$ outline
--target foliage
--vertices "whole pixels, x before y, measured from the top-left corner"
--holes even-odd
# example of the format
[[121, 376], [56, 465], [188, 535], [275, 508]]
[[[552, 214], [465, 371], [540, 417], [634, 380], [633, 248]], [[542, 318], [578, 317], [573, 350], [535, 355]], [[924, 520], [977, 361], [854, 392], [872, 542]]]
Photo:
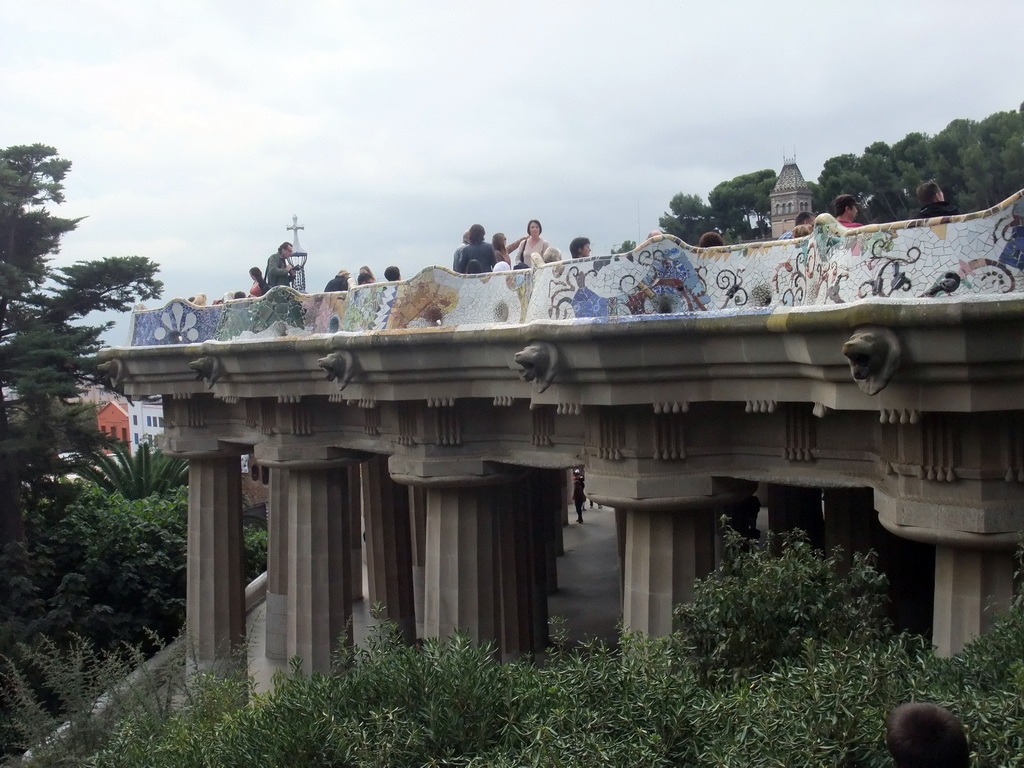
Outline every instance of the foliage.
[[[916, 218], [921, 207], [915, 195], [919, 184], [935, 178], [945, 192], [946, 198], [957, 203], [962, 213], [984, 210], [1006, 199], [1021, 188], [1024, 177], [1024, 110], [997, 112], [980, 121], [957, 119], [933, 136], [914, 131], [892, 145], [879, 140], [866, 147], [862, 154], [845, 153], [827, 159], [817, 182], [809, 182], [815, 211], [833, 213], [833, 200], [841, 194], [852, 194], [861, 202], [860, 222], [877, 223]], [[697, 194], [677, 193], [669, 203], [670, 211], [659, 218], [660, 227], [694, 245], [703, 232], [716, 228], [730, 241], [767, 237], [770, 230], [770, 193], [775, 181], [775, 171], [766, 170], [742, 175], [719, 184], [708, 195], [708, 204]]]
[[45, 638], [36, 646], [20, 645], [12, 658], [3, 658], [3, 703], [17, 714], [12, 720], [10, 744], [18, 753], [32, 749], [32, 766], [78, 766], [103, 747], [119, 720], [129, 718], [133, 721], [165, 721], [171, 714], [174, 700], [184, 694], [180, 669], [185, 659], [179, 650], [165, 649], [150, 663], [140, 647], [126, 647], [100, 652], [90, 642], [74, 637], [69, 645], [60, 647]]
[[154, 494], [161, 494], [188, 485], [188, 464], [186, 460], [164, 455], [159, 449], [151, 449], [149, 442], [142, 442], [133, 456], [129, 445], [116, 440], [111, 447], [111, 454], [99, 453], [93, 463], [79, 470], [79, 475], [91, 481], [109, 493], [118, 493], [126, 499], [135, 500], [146, 498]]
[[34, 513], [28, 517], [29, 535], [26, 544], [11, 546], [5, 551], [0, 576], [0, 632], [5, 629], [11, 640], [28, 641], [43, 635], [60, 644], [78, 634], [105, 650], [118, 644], [145, 642], [151, 631], [165, 640], [176, 635], [184, 618], [186, 519], [187, 502], [184, 490], [133, 502], [90, 485], [54, 520]]
[[916, 217], [920, 207], [916, 197], [916, 188], [924, 181], [936, 178], [949, 200], [956, 201], [962, 212], [983, 210], [1002, 201], [1018, 190], [1024, 177], [1024, 116], [1019, 112], [998, 112], [978, 122], [964, 119], [955, 120], [933, 137], [917, 132], [911, 133], [890, 147], [884, 142], [876, 142], [866, 147], [862, 155], [845, 154], [827, 160], [815, 189], [814, 205], [817, 210], [832, 212], [832, 199], [841, 194], [852, 194], [862, 202], [861, 220], [868, 222], [886, 222]]
[[612, 249], [612, 254], [624, 254], [636, 249], [637, 243], [631, 240], [624, 240], [620, 245]]
[[[9, 679], [16, 668], [26, 683], [43, 692], [62, 688], [42, 675], [36, 659], [53, 655], [64, 647], [73, 659], [93, 658], [81, 650], [85, 645], [98, 649], [97, 669], [113, 664], [119, 648], [133, 647], [140, 653], [151, 651], [179, 633], [184, 619], [185, 604], [187, 493], [185, 488], [139, 500], [127, 500], [89, 483], [80, 483], [79, 496], [64, 506], [49, 500], [27, 511], [28, 536], [26, 542], [11, 543], [0, 556], [0, 654], [10, 658]], [[246, 577], [250, 580], [266, 569], [267, 531], [255, 528], [244, 529]], [[43, 706], [34, 722], [22, 723], [22, 732], [39, 734], [45, 720], [64, 697], [42, 694]], [[9, 745], [13, 738], [3, 723], [10, 713], [0, 712], [0, 745]], [[62, 710], [70, 718], [75, 708], [65, 705]], [[27, 709], [18, 716], [22, 720], [33, 711]]]
[[[806, 633], [755, 672], [741, 655], [745, 676], [724, 675], [708, 684], [684, 633], [662, 639], [626, 634], [616, 650], [595, 643], [578, 650], [555, 649], [544, 666], [496, 663], [489, 651], [460, 638], [426, 642], [421, 649], [405, 647], [393, 627], [382, 626], [366, 648], [352, 651], [331, 675], [279, 674], [275, 692], [253, 696], [247, 706], [238, 706], [239, 680], [202, 679], [187, 704], [165, 721], [126, 719], [90, 765], [118, 767], [304, 765], [385, 766], [639, 766], [891, 766], [883, 741], [883, 717], [895, 704], [911, 699], [934, 701], [952, 708], [964, 722], [976, 750], [978, 767], [1019, 765], [1024, 758], [1024, 666], [1018, 656], [1024, 641], [1024, 613], [1019, 605], [992, 631], [953, 659], [937, 659], [924, 639], [885, 633], [874, 614], [880, 577], [864, 561], [856, 564], [849, 584], [821, 572], [825, 562], [800, 540], [790, 540], [778, 555], [760, 558], [732, 543], [729, 582], [701, 585], [703, 605], [723, 617], [733, 610], [716, 602], [753, 602], [739, 593], [741, 583], [796, 610], [788, 626], [803, 626], [816, 616], [833, 623], [835, 631]], [[861, 606], [844, 610], [843, 620], [822, 616], [820, 589], [831, 606], [845, 593]], [[859, 614], [874, 628], [864, 632], [841, 627]], [[749, 623], [767, 620], [760, 613], [739, 610]], [[762, 627], [735, 628], [757, 637]], [[774, 592], [764, 592], [774, 577]]]
[[698, 583], [693, 600], [676, 608], [675, 616], [683, 645], [687, 648], [693, 668], [708, 682], [737, 679], [768, 671], [775, 662], [800, 655], [807, 639], [863, 643], [890, 632], [884, 611], [887, 580], [875, 570], [868, 557], [855, 553], [848, 577], [837, 576], [838, 551], [828, 558], [815, 556], [802, 531], [782, 535], [780, 547], [773, 534], [769, 534], [769, 546], [750, 546], [748, 541], [726, 527], [724, 564], [718, 572]]
[[673, 197], [669, 204], [670, 212], [663, 215], [659, 220], [659, 224], [664, 231], [679, 238], [689, 244], [696, 245], [703, 233], [711, 229], [712, 216], [710, 208], [699, 195], [679, 193]]
[[717, 185], [708, 195], [714, 228], [732, 240], [748, 240], [756, 237], [765, 238], [771, 231], [771, 205], [769, 196], [777, 181], [775, 170], [765, 169], [760, 171], [741, 175]]
[[[15, 642], [30, 642], [42, 634], [59, 644], [79, 635], [104, 650], [120, 644], [151, 643], [151, 635], [165, 641], [177, 635], [184, 621], [187, 529], [187, 490], [183, 488], [137, 500], [128, 500], [116, 493], [112, 494], [86, 483], [79, 496], [57, 515], [47, 506], [28, 515], [29, 535], [27, 542], [11, 545], [0, 556], [0, 652]], [[266, 568], [266, 531], [245, 529], [245, 573], [250, 580]]]
[[80, 220], [54, 217], [45, 206], [63, 203], [63, 183], [71, 163], [57, 156], [55, 149], [38, 144], [0, 149], [0, 546], [24, 538], [21, 503], [23, 485], [33, 485], [46, 477], [63, 474], [62, 450], [88, 456], [103, 439], [88, 416], [92, 406], [70, 403], [84, 383], [96, 380], [95, 356], [101, 335], [112, 326], [112, 322], [89, 326], [82, 321], [94, 311], [125, 311], [134, 300], [158, 297], [163, 285], [155, 279], [156, 265], [143, 257], [112, 257], [60, 267], [51, 266], [50, 258], [58, 252], [62, 237], [75, 229]]
[[769, 195], [777, 180], [775, 171], [768, 169], [742, 175], [717, 185], [708, 196], [709, 202], [705, 203], [699, 195], [679, 193], [670, 200], [670, 212], [660, 217], [659, 224], [664, 230], [690, 244], [697, 244], [703, 233], [713, 230], [721, 232], [727, 241], [746, 240], [756, 237], [765, 237], [770, 231], [770, 200]]

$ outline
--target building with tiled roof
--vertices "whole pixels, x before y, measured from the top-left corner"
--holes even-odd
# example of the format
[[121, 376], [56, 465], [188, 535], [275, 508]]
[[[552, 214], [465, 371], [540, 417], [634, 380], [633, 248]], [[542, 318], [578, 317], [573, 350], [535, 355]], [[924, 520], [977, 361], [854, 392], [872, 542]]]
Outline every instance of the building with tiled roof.
[[797, 165], [794, 158], [786, 160], [773, 190], [770, 194], [772, 217], [772, 237], [776, 238], [793, 228], [796, 216], [803, 211], [812, 211], [812, 193]]

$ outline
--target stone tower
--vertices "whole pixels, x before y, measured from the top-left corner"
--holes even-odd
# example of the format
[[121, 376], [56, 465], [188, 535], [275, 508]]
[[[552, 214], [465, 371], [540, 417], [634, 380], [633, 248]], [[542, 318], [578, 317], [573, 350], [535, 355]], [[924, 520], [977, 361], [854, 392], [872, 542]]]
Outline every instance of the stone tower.
[[775, 186], [770, 194], [772, 230], [772, 239], [793, 228], [795, 218], [801, 211], [812, 211], [812, 194], [793, 157], [786, 159]]

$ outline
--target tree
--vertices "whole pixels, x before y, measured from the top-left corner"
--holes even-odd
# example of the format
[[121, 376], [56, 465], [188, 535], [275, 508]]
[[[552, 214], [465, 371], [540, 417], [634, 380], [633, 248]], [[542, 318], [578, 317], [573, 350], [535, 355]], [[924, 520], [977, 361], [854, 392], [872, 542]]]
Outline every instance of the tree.
[[151, 449], [148, 442], [142, 442], [133, 457], [129, 445], [116, 440], [111, 447], [112, 452], [108, 454], [101, 453], [96, 456], [93, 463], [78, 470], [80, 476], [93, 482], [105, 491], [111, 493], [119, 493], [127, 500], [140, 500], [155, 494], [162, 494], [187, 485], [188, 471], [188, 461], [164, 455], [159, 449]]
[[83, 384], [98, 381], [95, 356], [102, 335], [114, 322], [88, 326], [82, 321], [94, 311], [126, 311], [134, 301], [159, 297], [163, 284], [155, 278], [157, 265], [145, 257], [110, 257], [57, 268], [49, 262], [58, 251], [62, 237], [76, 228], [80, 220], [55, 217], [46, 208], [64, 202], [63, 181], [71, 165], [51, 147], [38, 144], [0, 149], [0, 545], [25, 538], [20, 506], [23, 486], [63, 472], [60, 450], [89, 456], [104, 439], [93, 421], [82, 417], [87, 407], [70, 403]]
[[833, 214], [833, 200], [841, 194], [851, 194], [862, 202], [870, 193], [870, 183], [861, 168], [858, 157], [851, 152], [830, 158], [825, 162], [817, 183], [814, 188], [815, 196], [813, 200], [814, 210]]
[[703, 233], [711, 229], [711, 209], [699, 195], [678, 193], [671, 200], [669, 206], [671, 213], [665, 213], [659, 220], [659, 224], [664, 231], [679, 238], [684, 242], [695, 245]]
[[624, 240], [621, 244], [612, 250], [612, 254], [622, 254], [627, 253], [633, 250], [637, 247], [637, 242], [630, 240]]
[[718, 231], [737, 240], [747, 240], [757, 237], [767, 237], [771, 230], [771, 211], [770, 194], [777, 181], [775, 170], [765, 169], [756, 172], [740, 175], [729, 181], [722, 182], [711, 191], [708, 198], [711, 211], [711, 222]]
[[1004, 200], [1024, 185], [1024, 115], [1010, 111], [991, 114], [977, 124], [970, 139], [959, 151], [966, 182], [965, 196], [959, 200], [961, 210], [983, 210]]

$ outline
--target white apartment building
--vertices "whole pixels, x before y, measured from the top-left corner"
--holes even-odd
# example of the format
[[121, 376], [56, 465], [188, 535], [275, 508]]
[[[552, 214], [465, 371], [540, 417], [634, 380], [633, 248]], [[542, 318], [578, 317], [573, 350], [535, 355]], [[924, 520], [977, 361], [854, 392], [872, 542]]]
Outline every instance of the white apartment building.
[[155, 444], [156, 436], [163, 434], [164, 424], [162, 401], [159, 396], [155, 396], [136, 401], [128, 404], [129, 418], [129, 426], [131, 437], [130, 444], [133, 455], [142, 442], [149, 442]]

